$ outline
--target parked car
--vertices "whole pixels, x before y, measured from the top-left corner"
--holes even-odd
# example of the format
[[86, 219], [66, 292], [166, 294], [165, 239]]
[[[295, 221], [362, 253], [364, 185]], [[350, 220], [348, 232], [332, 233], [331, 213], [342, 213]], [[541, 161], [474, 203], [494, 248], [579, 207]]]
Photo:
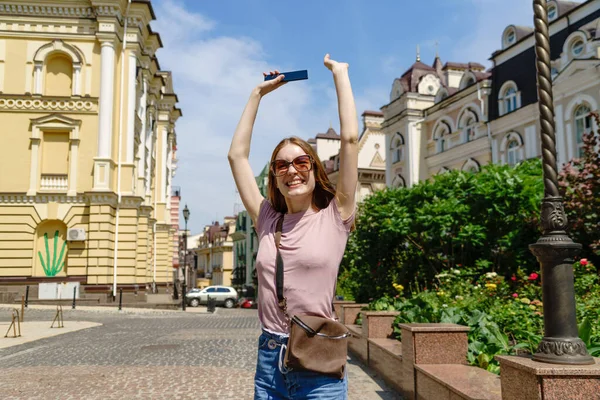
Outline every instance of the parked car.
[[238, 293], [234, 288], [225, 286], [210, 286], [203, 289], [191, 289], [186, 295], [187, 304], [193, 307], [197, 307], [202, 304], [207, 304], [208, 298], [215, 299], [217, 304], [223, 305], [227, 308], [231, 308], [235, 306], [238, 300]]

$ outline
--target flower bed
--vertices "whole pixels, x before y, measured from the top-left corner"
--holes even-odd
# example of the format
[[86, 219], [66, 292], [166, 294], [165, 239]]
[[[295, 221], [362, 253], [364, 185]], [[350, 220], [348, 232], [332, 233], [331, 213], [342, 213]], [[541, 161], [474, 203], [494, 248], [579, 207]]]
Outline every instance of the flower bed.
[[[401, 285], [393, 284], [398, 294], [394, 297], [386, 296], [370, 303], [368, 309], [376, 311], [399, 311], [394, 323], [394, 333], [396, 338], [401, 339], [400, 323], [446, 322], [469, 326], [469, 343], [467, 356], [469, 363], [499, 374], [499, 367], [493, 356], [500, 355], [534, 353], [543, 335], [543, 306], [541, 295], [541, 278], [538, 273], [524, 274], [519, 270], [507, 280], [492, 271], [481, 275], [466, 268], [454, 268], [436, 275], [437, 282], [430, 290], [417, 288], [408, 294]], [[600, 289], [598, 285], [598, 275], [595, 267], [584, 258], [574, 264], [576, 298], [580, 337], [584, 340], [590, 353], [595, 356], [600, 356]]]

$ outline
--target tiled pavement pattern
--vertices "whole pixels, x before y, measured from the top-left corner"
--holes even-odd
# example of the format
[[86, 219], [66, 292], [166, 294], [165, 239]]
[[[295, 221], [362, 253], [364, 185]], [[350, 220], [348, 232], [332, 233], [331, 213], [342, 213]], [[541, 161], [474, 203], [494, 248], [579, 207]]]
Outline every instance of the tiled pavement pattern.
[[[100, 322], [101, 326], [36, 341], [0, 350], [0, 398], [5, 399], [213, 399], [253, 399], [253, 381], [259, 325], [255, 310], [219, 310], [213, 315], [176, 312], [130, 313], [125, 314], [64, 310], [65, 327], [74, 320]], [[349, 400], [394, 399], [400, 398], [351, 359], [349, 365]], [[53, 312], [49, 310], [27, 310], [27, 320], [52, 320]], [[10, 313], [0, 309], [0, 321], [5, 321]]]

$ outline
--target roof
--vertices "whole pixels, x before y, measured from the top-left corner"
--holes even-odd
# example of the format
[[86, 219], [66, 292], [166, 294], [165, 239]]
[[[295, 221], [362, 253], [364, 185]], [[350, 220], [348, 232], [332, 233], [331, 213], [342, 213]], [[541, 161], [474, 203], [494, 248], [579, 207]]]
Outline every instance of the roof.
[[580, 27], [578, 30], [586, 33], [590, 36], [587, 36], [592, 39], [596, 39], [600, 38], [600, 30], [597, 28], [600, 26], [600, 22], [598, 19], [590, 22]]
[[417, 92], [417, 87], [421, 78], [426, 75], [433, 72], [437, 75], [436, 69], [417, 60], [399, 79], [400, 82], [405, 92]]
[[568, 12], [581, 4], [581, 3], [571, 1], [555, 0], [556, 5], [557, 3], [558, 13], [558, 17], [560, 17], [564, 14]]
[[383, 112], [379, 111], [367, 110], [363, 112], [362, 116], [368, 115], [375, 116], [382, 116], [384, 115]]
[[315, 138], [311, 138], [307, 140], [307, 143], [312, 144], [316, 144], [316, 140]]
[[151, 0], [132, 0], [133, 3], [142, 3], [147, 4], [153, 20], [156, 20], [156, 16], [151, 3]]
[[316, 138], [331, 139], [340, 139], [340, 137], [333, 128], [330, 127], [327, 131], [326, 133], [320, 133], [316, 135]]

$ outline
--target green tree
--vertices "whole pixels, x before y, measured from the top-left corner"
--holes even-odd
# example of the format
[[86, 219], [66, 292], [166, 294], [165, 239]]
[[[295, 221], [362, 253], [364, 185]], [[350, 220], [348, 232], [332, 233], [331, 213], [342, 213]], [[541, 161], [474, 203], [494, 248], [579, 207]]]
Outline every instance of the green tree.
[[526, 246], [539, 238], [539, 210], [543, 189], [541, 161], [532, 159], [513, 168], [506, 166], [488, 165], [479, 173], [456, 171], [438, 175], [411, 188], [387, 189], [372, 195], [362, 205], [358, 216], [357, 230], [351, 235], [343, 262], [340, 282], [341, 290], [351, 292], [356, 301], [365, 301], [383, 296], [397, 294], [391, 283], [398, 283], [408, 289], [421, 290], [432, 284], [440, 272], [465, 266], [476, 267], [475, 271], [494, 271], [507, 277], [520, 270], [537, 270], [537, 262]]

